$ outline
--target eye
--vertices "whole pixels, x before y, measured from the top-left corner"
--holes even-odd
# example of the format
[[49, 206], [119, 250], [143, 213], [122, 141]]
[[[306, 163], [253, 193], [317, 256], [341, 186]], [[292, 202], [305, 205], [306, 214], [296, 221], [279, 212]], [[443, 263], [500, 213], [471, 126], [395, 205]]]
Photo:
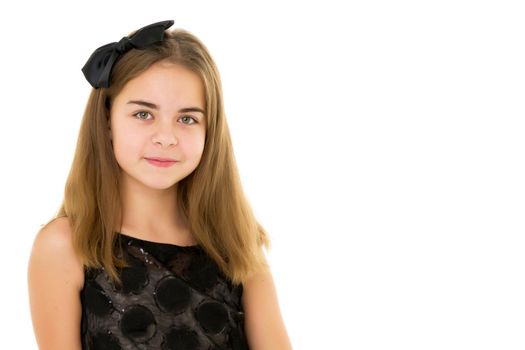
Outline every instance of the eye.
[[141, 117], [144, 116], [150, 115], [150, 113], [146, 111], [140, 111], [132, 115], [138, 118], [139, 119], [143, 120], [147, 120], [149, 119], [145, 119]]
[[184, 116], [182, 116], [181, 119], [185, 118], [189, 118], [193, 120], [193, 123], [190, 124], [186, 123], [184, 123], [189, 125], [193, 124], [196, 124], [197, 122], [198, 121], [194, 118], [188, 115]]

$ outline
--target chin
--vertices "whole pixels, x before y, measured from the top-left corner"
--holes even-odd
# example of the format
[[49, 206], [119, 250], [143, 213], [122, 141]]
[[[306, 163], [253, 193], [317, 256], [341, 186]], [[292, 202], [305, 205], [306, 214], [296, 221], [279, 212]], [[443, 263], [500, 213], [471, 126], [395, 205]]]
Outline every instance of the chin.
[[144, 185], [153, 189], [160, 190], [166, 190], [171, 188], [177, 185], [178, 184], [178, 180], [177, 182], [154, 182], [144, 183]]

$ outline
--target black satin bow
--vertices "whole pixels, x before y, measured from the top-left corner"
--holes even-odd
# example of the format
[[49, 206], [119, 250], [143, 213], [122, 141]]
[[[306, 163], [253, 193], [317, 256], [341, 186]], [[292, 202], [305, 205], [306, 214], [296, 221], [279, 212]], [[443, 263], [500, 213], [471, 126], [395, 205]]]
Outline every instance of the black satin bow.
[[107, 88], [109, 85], [111, 71], [115, 63], [120, 56], [133, 48], [140, 49], [144, 49], [154, 44], [164, 40], [164, 31], [175, 23], [172, 19], [165, 21], [154, 23], [137, 30], [134, 34], [129, 37], [125, 36], [118, 42], [109, 43], [100, 47], [94, 51], [82, 69], [84, 75], [88, 81], [95, 89], [101, 87]]

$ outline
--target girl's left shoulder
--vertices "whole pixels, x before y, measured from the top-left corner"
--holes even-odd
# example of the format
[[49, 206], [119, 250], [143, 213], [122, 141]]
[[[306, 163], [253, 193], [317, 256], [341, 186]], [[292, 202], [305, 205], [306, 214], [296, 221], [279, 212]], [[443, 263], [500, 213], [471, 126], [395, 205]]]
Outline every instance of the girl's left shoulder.
[[268, 268], [256, 273], [247, 281], [243, 285], [242, 303], [245, 313], [245, 330], [248, 342], [251, 349], [266, 349], [287, 350], [292, 348], [280, 310], [277, 293], [270, 268]]

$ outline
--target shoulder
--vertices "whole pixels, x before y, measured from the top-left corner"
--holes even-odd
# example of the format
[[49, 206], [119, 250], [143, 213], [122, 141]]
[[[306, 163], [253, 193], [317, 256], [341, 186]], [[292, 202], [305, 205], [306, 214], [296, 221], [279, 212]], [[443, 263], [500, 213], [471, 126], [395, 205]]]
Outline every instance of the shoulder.
[[67, 278], [69, 283], [72, 283], [80, 289], [83, 287], [83, 265], [74, 251], [72, 241], [73, 235], [69, 218], [65, 217], [60, 217], [49, 222], [38, 231], [33, 242], [29, 265], [30, 272], [33, 271], [39, 273], [46, 271], [52, 272], [54, 269], [62, 274], [62, 277]]
[[72, 231], [67, 218], [58, 218], [45, 225], [38, 232], [34, 240], [28, 266], [28, 288], [31, 313], [36, 340], [40, 349], [80, 349], [80, 338], [81, 304], [79, 292], [83, 287], [84, 274], [83, 266], [74, 252], [72, 242]]
[[276, 289], [271, 271], [269, 267], [256, 273], [243, 284], [242, 304], [245, 311], [245, 330], [249, 344], [251, 349], [271, 349], [288, 350], [292, 348], [281, 313]]

